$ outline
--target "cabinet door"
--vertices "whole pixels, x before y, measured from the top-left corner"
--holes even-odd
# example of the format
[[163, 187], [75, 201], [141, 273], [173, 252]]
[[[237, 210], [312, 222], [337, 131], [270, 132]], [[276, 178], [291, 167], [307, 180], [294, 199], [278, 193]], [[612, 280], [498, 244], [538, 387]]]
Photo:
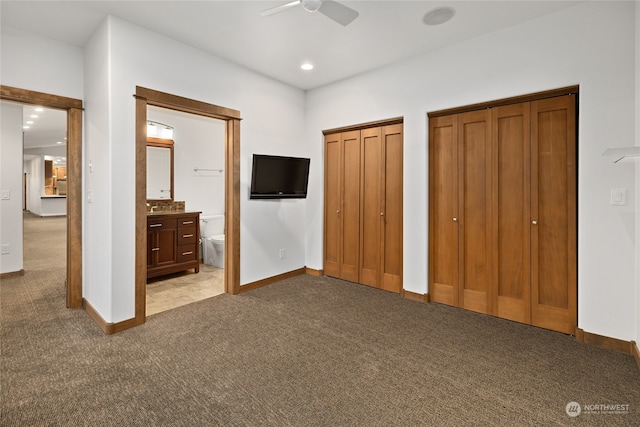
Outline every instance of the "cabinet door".
[[359, 253], [360, 249], [359, 234], [360, 206], [359, 202], [360, 180], [360, 131], [353, 131], [325, 136], [325, 252], [324, 271], [326, 275], [356, 282], [359, 280]]
[[156, 252], [156, 262], [155, 266], [157, 267], [174, 264], [177, 259], [176, 253], [177, 249], [176, 228], [172, 229], [164, 229], [155, 231], [156, 246], [158, 249]]
[[531, 214], [531, 232], [532, 324], [538, 326], [570, 334], [576, 333], [576, 299], [577, 287], [576, 232], [576, 149], [575, 94], [531, 102], [532, 147]]
[[155, 249], [157, 246], [155, 239], [155, 232], [148, 229], [147, 232], [147, 269], [152, 268], [156, 262]]
[[325, 165], [324, 178], [325, 182], [324, 193], [325, 202], [324, 217], [324, 273], [329, 276], [336, 277], [340, 277], [339, 259], [340, 255], [341, 237], [341, 222], [340, 218], [341, 200], [341, 187], [340, 183], [341, 179], [342, 162], [341, 149], [341, 134], [333, 134], [329, 135], [325, 135]]
[[381, 205], [382, 183], [382, 148], [381, 127], [361, 130], [361, 138], [360, 201], [360, 237], [360, 283], [370, 286], [380, 287], [381, 233], [382, 223], [381, 218], [383, 214]]
[[355, 282], [359, 282], [360, 238], [360, 231], [359, 227], [360, 215], [360, 155], [361, 135], [359, 130], [342, 133], [342, 147], [341, 192], [342, 196], [341, 223], [340, 272], [340, 278]]
[[429, 128], [429, 290], [431, 301], [457, 306], [458, 302], [458, 170], [457, 162], [458, 136], [458, 115], [431, 118]]
[[490, 197], [491, 177], [490, 113], [487, 109], [459, 114], [458, 169], [459, 225], [460, 229], [459, 242], [459, 287], [460, 297], [459, 306], [469, 310], [485, 313], [491, 313], [491, 241], [490, 237], [491, 209]]
[[492, 188], [492, 242], [493, 264], [492, 273], [494, 314], [499, 317], [523, 323], [531, 323], [530, 298], [530, 121], [530, 102], [493, 108], [492, 114], [492, 167], [493, 173]]
[[382, 127], [383, 149], [383, 186], [381, 195], [382, 199], [382, 227], [381, 252], [382, 256], [381, 265], [381, 288], [390, 291], [398, 293], [402, 288], [403, 258], [403, 124]]

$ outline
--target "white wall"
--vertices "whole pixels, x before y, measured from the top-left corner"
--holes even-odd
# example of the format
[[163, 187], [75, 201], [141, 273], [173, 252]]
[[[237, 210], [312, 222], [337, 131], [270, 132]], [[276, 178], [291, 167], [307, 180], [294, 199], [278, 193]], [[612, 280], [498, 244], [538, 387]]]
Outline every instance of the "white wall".
[[174, 201], [185, 201], [185, 209], [191, 211], [200, 211], [203, 215], [212, 214], [223, 214], [225, 210], [224, 203], [224, 172], [202, 171], [195, 172], [193, 168], [224, 170], [225, 166], [225, 141], [226, 121], [155, 107], [149, 107], [147, 116], [148, 120], [156, 121], [174, 127]]
[[[241, 263], [240, 280], [243, 284], [304, 267], [304, 201], [262, 203], [248, 200], [251, 153], [256, 152], [306, 154], [307, 148], [303, 138], [304, 120], [304, 92], [272, 80], [173, 40], [115, 18], [109, 18], [95, 35], [85, 49], [87, 161], [93, 161], [94, 173], [87, 173], [86, 188], [94, 190], [94, 205], [87, 205], [85, 247], [85, 296], [107, 322], [117, 322], [134, 317], [135, 161], [135, 102], [133, 96], [137, 85], [238, 110], [242, 113], [241, 132]], [[155, 52], [161, 51], [168, 61], [159, 67]], [[287, 249], [287, 258], [279, 261], [277, 252], [281, 248]], [[106, 184], [97, 191], [101, 182]]]
[[[2, 57], [0, 64], [0, 78], [2, 85], [9, 86], [79, 99], [83, 99], [83, 56], [82, 49], [68, 45], [12, 28], [3, 24], [0, 30], [0, 49]], [[42, 76], [46, 73], [46, 78]]]
[[[79, 99], [83, 99], [83, 54], [81, 49], [34, 35], [4, 25], [0, 26], [0, 84], [9, 86]], [[10, 161], [4, 156], [1, 160], [2, 173], [15, 165], [22, 171], [22, 139], [20, 139], [19, 150], [19, 157]], [[22, 248], [22, 226], [17, 228], [11, 223], [12, 230], [20, 233], [15, 239]], [[20, 138], [22, 138], [22, 108], [18, 107], [20, 112], [17, 122], [20, 126]], [[3, 216], [1, 220], [3, 230], [10, 218]], [[15, 200], [19, 205], [21, 216], [22, 200], [20, 195]], [[20, 250], [19, 261], [20, 266], [18, 270], [22, 268], [22, 250]], [[21, 175], [18, 190], [21, 196], [22, 177]], [[12, 243], [12, 253], [17, 254], [17, 248]], [[46, 70], [47, 78], [43, 78], [43, 70]], [[19, 264], [16, 259], [15, 266]], [[2, 272], [5, 272], [3, 264]], [[20, 225], [22, 220], [20, 215]]]
[[[636, 219], [635, 226], [636, 230], [635, 245], [636, 275], [635, 281], [636, 285], [636, 293], [635, 297], [636, 305], [636, 337], [635, 339], [636, 345], [640, 345], [640, 260], [640, 231], [640, 160], [636, 159]], [[635, 145], [640, 145], [640, 6], [636, 2], [635, 17], [635, 67], [636, 83], [635, 90], [636, 98], [635, 121], [636, 119]]]
[[22, 188], [23, 184], [22, 165], [22, 109], [20, 105], [0, 101], [0, 164], [2, 165], [0, 173], [0, 189], [4, 195], [6, 191], [10, 196], [9, 200], [4, 199], [0, 200], [0, 244], [5, 245], [10, 245], [10, 253], [0, 255], [0, 273], [4, 273], [20, 271], [23, 267], [23, 249]]
[[[556, 13], [426, 54], [364, 75], [308, 92], [306, 140], [311, 140], [313, 161], [321, 165], [323, 156], [321, 130], [404, 115], [404, 289], [419, 293], [427, 292], [428, 138], [427, 112], [578, 84], [580, 88], [579, 108], [578, 281], [578, 325], [586, 331], [626, 340], [636, 337], [636, 292], [634, 248], [635, 188], [634, 165], [615, 165], [601, 155], [607, 147], [632, 145], [635, 129], [634, 2], [589, 2]], [[307, 266], [322, 269], [322, 172], [316, 169], [312, 174], [310, 198], [306, 210], [307, 236]], [[627, 188], [631, 199], [626, 207], [609, 207], [609, 188]]]

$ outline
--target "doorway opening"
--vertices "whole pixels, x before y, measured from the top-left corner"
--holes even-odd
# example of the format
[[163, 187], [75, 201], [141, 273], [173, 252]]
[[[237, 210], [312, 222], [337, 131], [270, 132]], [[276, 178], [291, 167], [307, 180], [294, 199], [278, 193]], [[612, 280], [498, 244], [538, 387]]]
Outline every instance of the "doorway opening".
[[82, 190], [81, 171], [82, 147], [82, 112], [83, 106], [81, 100], [0, 85], [0, 100], [12, 102], [30, 106], [35, 106], [66, 111], [66, 236], [66, 307], [71, 308], [77, 308], [82, 307], [82, 211], [81, 194]]
[[[148, 276], [146, 290], [146, 316], [151, 315], [219, 295], [224, 293], [224, 250], [225, 186], [224, 177], [226, 122], [222, 120], [150, 105], [147, 109], [148, 128], [147, 169], [147, 196], [148, 210], [157, 209], [163, 206], [184, 206], [186, 212], [200, 212], [199, 221], [196, 227], [200, 237], [200, 243], [196, 243], [199, 269], [189, 269], [168, 274]], [[178, 233], [178, 239], [192, 234]], [[188, 250], [193, 252], [193, 245]]]
[[147, 235], [146, 231], [147, 215], [147, 136], [148, 110], [150, 106], [222, 120], [225, 128], [224, 145], [224, 164], [222, 168], [224, 176], [225, 245], [224, 250], [224, 292], [232, 294], [240, 293], [239, 275], [240, 271], [240, 205], [239, 201], [240, 185], [239, 173], [240, 135], [240, 112], [235, 110], [141, 87], [136, 87], [136, 165], [136, 218], [135, 281], [135, 325], [143, 324], [146, 319], [147, 249]]

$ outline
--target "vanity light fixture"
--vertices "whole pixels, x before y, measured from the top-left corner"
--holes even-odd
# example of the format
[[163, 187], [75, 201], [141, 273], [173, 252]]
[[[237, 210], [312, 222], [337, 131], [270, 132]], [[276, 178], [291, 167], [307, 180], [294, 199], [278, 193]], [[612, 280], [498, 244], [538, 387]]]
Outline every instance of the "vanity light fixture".
[[173, 139], [173, 134], [174, 128], [168, 125], [161, 123], [153, 121], [147, 121], [147, 137], [153, 137], [163, 139]]
[[445, 23], [452, 19], [455, 14], [455, 9], [448, 7], [440, 7], [432, 10], [425, 14], [423, 18], [423, 22], [427, 25], [432, 26], [440, 25]]

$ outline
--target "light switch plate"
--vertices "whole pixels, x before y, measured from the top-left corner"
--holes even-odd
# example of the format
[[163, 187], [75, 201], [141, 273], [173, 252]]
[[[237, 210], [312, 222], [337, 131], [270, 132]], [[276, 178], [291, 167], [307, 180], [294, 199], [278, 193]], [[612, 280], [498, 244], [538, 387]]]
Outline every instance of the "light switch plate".
[[622, 206], [626, 205], [626, 189], [611, 189], [611, 197], [610, 204], [614, 206]]
[[2, 190], [1, 193], [1, 199], [4, 200], [10, 200], [11, 198], [11, 191], [9, 190]]

